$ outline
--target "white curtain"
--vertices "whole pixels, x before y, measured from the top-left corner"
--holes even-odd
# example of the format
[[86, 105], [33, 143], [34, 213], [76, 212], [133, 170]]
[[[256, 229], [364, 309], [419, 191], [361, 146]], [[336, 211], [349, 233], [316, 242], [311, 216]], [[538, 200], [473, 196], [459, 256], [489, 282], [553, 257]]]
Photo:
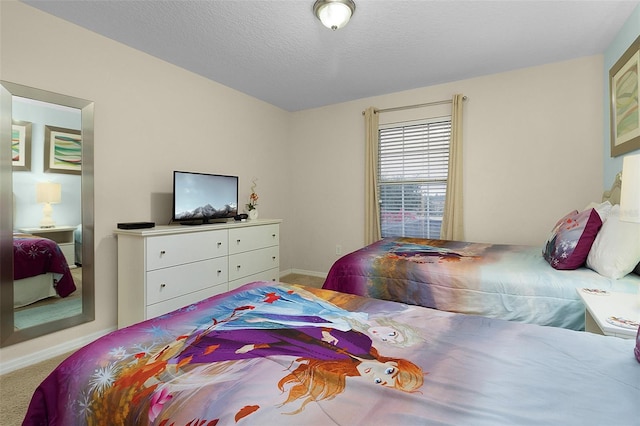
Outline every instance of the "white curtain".
[[463, 100], [464, 96], [461, 94], [455, 94], [452, 100], [452, 125], [448, 172], [448, 179], [443, 220], [440, 237], [442, 239], [464, 241], [463, 228], [463, 210], [462, 187], [462, 128]]
[[378, 127], [379, 119], [374, 107], [369, 107], [364, 111], [365, 127], [365, 244], [369, 245], [381, 239], [380, 212], [379, 197], [377, 183], [378, 161]]

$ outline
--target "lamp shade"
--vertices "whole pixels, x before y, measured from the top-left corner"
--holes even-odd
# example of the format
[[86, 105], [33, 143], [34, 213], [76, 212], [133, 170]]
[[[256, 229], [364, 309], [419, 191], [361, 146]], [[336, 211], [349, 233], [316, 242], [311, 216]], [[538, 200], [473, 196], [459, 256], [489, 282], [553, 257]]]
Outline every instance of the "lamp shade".
[[61, 203], [61, 183], [43, 182], [37, 184], [36, 189], [36, 199], [37, 203]]
[[355, 3], [351, 0], [317, 0], [314, 5], [314, 13], [325, 27], [335, 30], [344, 27], [350, 20], [355, 10]]
[[43, 209], [43, 217], [40, 223], [40, 228], [51, 228], [55, 227], [55, 222], [53, 221], [52, 214], [53, 210], [51, 204], [61, 203], [61, 183], [44, 182], [36, 184], [36, 202], [44, 204]]
[[622, 182], [621, 190], [620, 209], [620, 220], [630, 222], [636, 222], [640, 223], [640, 155], [634, 155], [632, 156], [627, 156], [623, 158]]

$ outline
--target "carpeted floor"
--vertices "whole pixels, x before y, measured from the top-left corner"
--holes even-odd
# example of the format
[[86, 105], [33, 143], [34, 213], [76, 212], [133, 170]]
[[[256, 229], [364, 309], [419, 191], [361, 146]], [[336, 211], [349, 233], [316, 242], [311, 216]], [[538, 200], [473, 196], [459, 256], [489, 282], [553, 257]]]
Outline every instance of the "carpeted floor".
[[[5, 426], [17, 426], [22, 424], [32, 394], [37, 387], [69, 354], [56, 357], [31, 366], [18, 370], [0, 376], [0, 425]], [[320, 288], [324, 282], [324, 278], [317, 277], [299, 274], [290, 274], [279, 279], [281, 282], [298, 284]]]
[[15, 328], [22, 329], [30, 327], [41, 323], [71, 316], [81, 313], [82, 307], [82, 267], [70, 269], [77, 289], [72, 294], [65, 298], [55, 297], [50, 297], [20, 308], [15, 309], [14, 324]]
[[51, 372], [61, 362], [70, 354], [65, 354], [34, 365], [29, 367], [11, 372], [4, 375], [0, 376], [0, 424], [8, 426], [16, 426], [21, 425], [29, 403], [32, 394], [36, 388]]
[[14, 317], [14, 327], [18, 329], [23, 329], [44, 323], [80, 314], [82, 313], [82, 298], [71, 298], [69, 299], [59, 299], [56, 304], [50, 304], [32, 308], [32, 309], [15, 312]]
[[298, 274], [290, 274], [280, 278], [280, 282], [298, 284], [307, 286], [321, 288], [324, 283], [324, 278], [313, 276]]

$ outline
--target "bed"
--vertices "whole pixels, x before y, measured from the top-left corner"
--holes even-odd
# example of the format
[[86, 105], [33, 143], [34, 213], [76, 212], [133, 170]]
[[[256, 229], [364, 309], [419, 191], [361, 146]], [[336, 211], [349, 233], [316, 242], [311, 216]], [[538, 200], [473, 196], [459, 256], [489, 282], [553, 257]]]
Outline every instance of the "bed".
[[508, 320], [580, 330], [584, 330], [584, 306], [575, 289], [586, 286], [614, 292], [635, 293], [640, 292], [640, 274], [631, 272], [640, 268], [640, 240], [637, 230], [631, 232], [628, 228], [636, 225], [619, 221], [619, 205], [610, 203], [619, 199], [619, 178], [611, 190], [605, 193], [603, 203], [593, 203], [583, 209], [570, 212], [556, 223], [544, 247], [410, 238], [386, 238], [342, 257], [333, 264], [327, 276], [323, 288], [342, 292], [418, 305], [453, 312], [480, 315]]
[[35, 390], [24, 423], [31, 425], [83, 425], [87, 424], [220, 425], [234, 424], [285, 425], [390, 425], [444, 424], [459, 425], [597, 424], [636, 425], [640, 419], [640, 351], [634, 359], [634, 340], [453, 313], [314, 288], [271, 282], [255, 282], [165, 315], [112, 332], [77, 351], [60, 364]]
[[439, 240], [428, 240], [405, 238], [387, 238], [340, 258], [330, 269], [323, 288], [342, 292], [418, 305], [453, 312], [481, 315], [489, 317], [580, 330], [584, 329], [584, 306], [575, 289], [586, 286], [616, 292], [634, 293], [640, 290], [640, 276], [631, 273], [620, 279], [611, 279], [585, 267], [570, 271], [553, 269], [543, 258], [540, 247], [490, 244]]
[[59, 246], [53, 240], [22, 233], [13, 233], [14, 261], [14, 308], [25, 306], [46, 298], [54, 296], [66, 297], [75, 291], [76, 287], [67, 262]]

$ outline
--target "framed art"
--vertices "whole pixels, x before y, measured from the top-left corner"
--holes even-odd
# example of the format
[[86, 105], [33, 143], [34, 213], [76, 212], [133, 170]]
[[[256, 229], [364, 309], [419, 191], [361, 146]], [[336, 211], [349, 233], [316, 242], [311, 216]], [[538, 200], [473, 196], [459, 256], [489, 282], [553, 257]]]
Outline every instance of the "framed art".
[[81, 134], [80, 130], [62, 128], [46, 125], [45, 129], [44, 172], [50, 172], [76, 174], [81, 174], [82, 162], [82, 151]]
[[609, 71], [611, 102], [611, 117], [610, 121], [611, 131], [611, 156], [615, 157], [635, 150], [640, 149], [640, 112], [638, 96], [639, 92], [640, 60], [640, 37], [638, 37]]
[[32, 123], [24, 121], [18, 121], [14, 120], [12, 123], [11, 147], [12, 151], [12, 169], [15, 171], [29, 171], [31, 163], [31, 145]]

